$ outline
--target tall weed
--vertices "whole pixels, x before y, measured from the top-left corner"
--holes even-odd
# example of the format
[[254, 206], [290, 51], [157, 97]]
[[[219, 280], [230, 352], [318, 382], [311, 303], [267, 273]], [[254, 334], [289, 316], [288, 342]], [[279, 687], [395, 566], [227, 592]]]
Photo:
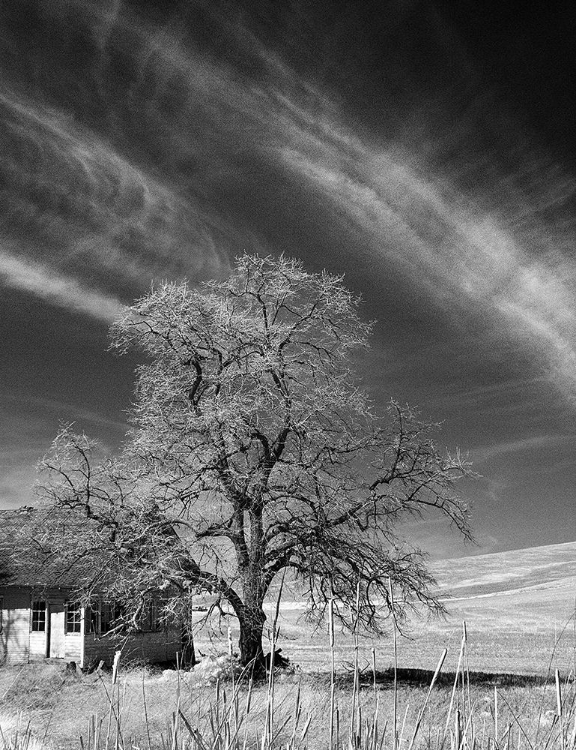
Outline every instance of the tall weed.
[[[200, 686], [193, 673], [178, 669], [160, 675], [144, 668], [130, 669], [117, 664], [113, 674], [100, 673], [71, 680], [55, 665], [36, 665], [14, 672], [0, 696], [0, 710], [10, 710], [10, 722], [0, 716], [0, 750], [79, 749], [86, 750], [408, 750], [576, 750], [576, 689], [573, 669], [563, 675], [556, 669], [545, 679], [475, 674], [468, 669], [469, 632], [463, 623], [458, 663], [455, 673], [443, 673], [444, 652], [434, 672], [401, 669], [395, 658], [393, 667], [379, 671], [374, 651], [371, 664], [360, 666], [357, 647], [347, 673], [336, 670], [334, 654], [336, 636], [331, 616], [329, 634], [332, 654], [329, 673], [312, 675], [275, 669], [273, 663], [266, 680], [257, 682], [233, 669], [219, 675], [214, 684]], [[276, 636], [273, 631], [270, 646], [273, 654]], [[27, 723], [23, 714], [36, 718]]]

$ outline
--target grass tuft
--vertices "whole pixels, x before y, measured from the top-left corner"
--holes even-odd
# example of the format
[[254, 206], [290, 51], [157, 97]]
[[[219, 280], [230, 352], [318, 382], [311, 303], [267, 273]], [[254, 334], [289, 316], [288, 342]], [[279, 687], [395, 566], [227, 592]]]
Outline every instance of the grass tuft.
[[374, 650], [370, 666], [360, 666], [357, 648], [347, 671], [335, 670], [335, 633], [331, 632], [331, 672], [322, 675], [272, 669], [265, 680], [255, 683], [233, 669], [219, 670], [226, 660], [211, 659], [218, 672], [215, 681], [194, 674], [180, 669], [161, 672], [141, 666], [132, 669], [117, 663], [114, 672], [70, 675], [59, 664], [47, 663], [0, 669], [0, 750], [78, 749], [87, 750], [328, 750], [576, 750], [576, 689], [573, 670], [564, 675], [557, 669], [548, 677], [470, 671], [467, 629], [463, 626], [457, 670], [443, 672], [444, 651], [434, 671], [391, 667], [379, 670]]

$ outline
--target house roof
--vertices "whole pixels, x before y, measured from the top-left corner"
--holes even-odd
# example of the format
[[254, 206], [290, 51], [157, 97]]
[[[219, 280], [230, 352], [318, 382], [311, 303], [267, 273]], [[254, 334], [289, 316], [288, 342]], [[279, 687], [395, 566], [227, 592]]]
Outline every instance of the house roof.
[[78, 588], [101, 576], [106, 567], [106, 556], [91, 550], [75, 550], [70, 542], [70, 554], [65, 553], [66, 544], [75, 528], [86, 528], [87, 519], [72, 511], [25, 507], [13, 510], [0, 510], [0, 585], [42, 587]]

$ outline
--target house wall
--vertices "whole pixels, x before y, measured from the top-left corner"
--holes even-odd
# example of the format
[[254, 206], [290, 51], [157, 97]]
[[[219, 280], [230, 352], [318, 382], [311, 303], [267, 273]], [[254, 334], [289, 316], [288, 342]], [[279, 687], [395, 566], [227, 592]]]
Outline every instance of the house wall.
[[61, 659], [65, 657], [65, 634], [64, 630], [65, 618], [65, 601], [63, 595], [56, 596], [58, 597], [51, 596], [47, 604], [47, 615], [48, 627], [47, 631], [48, 651], [49, 658], [57, 658]]
[[103, 660], [108, 666], [112, 664], [115, 652], [121, 650], [123, 662], [136, 659], [153, 663], [173, 661], [182, 647], [180, 632], [176, 629], [137, 633], [118, 639], [114, 639], [87, 632], [85, 613], [82, 609], [81, 633], [63, 633], [64, 618], [55, 616], [63, 611], [64, 596], [61, 590], [46, 591], [37, 596], [48, 602], [46, 632], [31, 632], [31, 603], [34, 598], [30, 587], [0, 587], [0, 596], [3, 600], [2, 623], [0, 634], [0, 664], [17, 664], [47, 658], [56, 642], [63, 642], [63, 649], [59, 649], [59, 656], [67, 661], [75, 661], [81, 669]]
[[48, 656], [47, 649], [47, 637], [46, 632], [33, 632], [29, 631], [29, 642], [30, 646], [29, 651], [29, 658], [33, 660], [45, 658]]
[[121, 662], [135, 659], [153, 663], [172, 661], [176, 660], [176, 654], [183, 648], [179, 630], [162, 630], [157, 632], [150, 632], [136, 633], [117, 639], [113, 639], [109, 637], [100, 637], [92, 633], [86, 634], [84, 642], [84, 658], [83, 667], [87, 667], [102, 660], [108, 666], [112, 665], [115, 652], [121, 649]]
[[[39, 599], [47, 602], [46, 617], [46, 630], [42, 632], [29, 632], [29, 640], [30, 644], [28, 661], [42, 660], [47, 657], [61, 659], [68, 661], [75, 661], [80, 667], [82, 663], [82, 633], [65, 633], [65, 608], [66, 596], [63, 591], [56, 589], [33, 593], [31, 589], [27, 589], [28, 603], [29, 609], [33, 599]], [[30, 631], [30, 612], [28, 612], [28, 628]]]
[[14, 587], [5, 587], [0, 591], [3, 601], [1, 630], [0, 635], [0, 663], [6, 664], [28, 662], [30, 652], [30, 589]]
[[66, 634], [64, 640], [65, 645], [64, 654], [65, 661], [75, 661], [79, 667], [83, 667], [83, 645], [82, 641], [83, 639], [82, 634]]
[[[23, 663], [43, 659], [47, 657], [67, 659], [82, 664], [82, 633], [65, 634], [64, 629], [64, 605], [65, 599], [61, 591], [46, 591], [33, 595], [32, 589], [25, 587], [1, 587], [0, 594], [3, 600], [2, 621], [2, 630], [0, 634], [0, 664]], [[47, 602], [46, 617], [46, 631], [31, 632], [31, 604], [33, 599], [40, 599]]]

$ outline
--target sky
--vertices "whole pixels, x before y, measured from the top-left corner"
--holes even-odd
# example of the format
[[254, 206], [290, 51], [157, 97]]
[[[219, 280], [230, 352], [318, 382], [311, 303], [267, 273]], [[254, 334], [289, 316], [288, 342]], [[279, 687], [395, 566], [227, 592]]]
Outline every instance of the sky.
[[363, 298], [362, 315], [376, 322], [371, 351], [358, 359], [359, 375], [377, 405], [392, 399], [418, 407], [423, 417], [442, 424], [438, 445], [467, 454], [479, 476], [460, 488], [471, 504], [477, 546], [465, 546], [437, 519], [407, 522], [400, 533], [438, 559], [576, 540], [576, 15], [568, 0], [523, 6], [505, 1], [391, 0], [347, 2], [332, 0], [4, 0], [0, 12], [0, 508], [34, 503], [35, 467], [65, 420], [117, 451], [126, 431], [137, 359], [108, 352], [108, 327], [125, 306], [162, 280], [225, 278], [242, 251], [298, 257], [309, 271], [343, 274], [347, 286]]

